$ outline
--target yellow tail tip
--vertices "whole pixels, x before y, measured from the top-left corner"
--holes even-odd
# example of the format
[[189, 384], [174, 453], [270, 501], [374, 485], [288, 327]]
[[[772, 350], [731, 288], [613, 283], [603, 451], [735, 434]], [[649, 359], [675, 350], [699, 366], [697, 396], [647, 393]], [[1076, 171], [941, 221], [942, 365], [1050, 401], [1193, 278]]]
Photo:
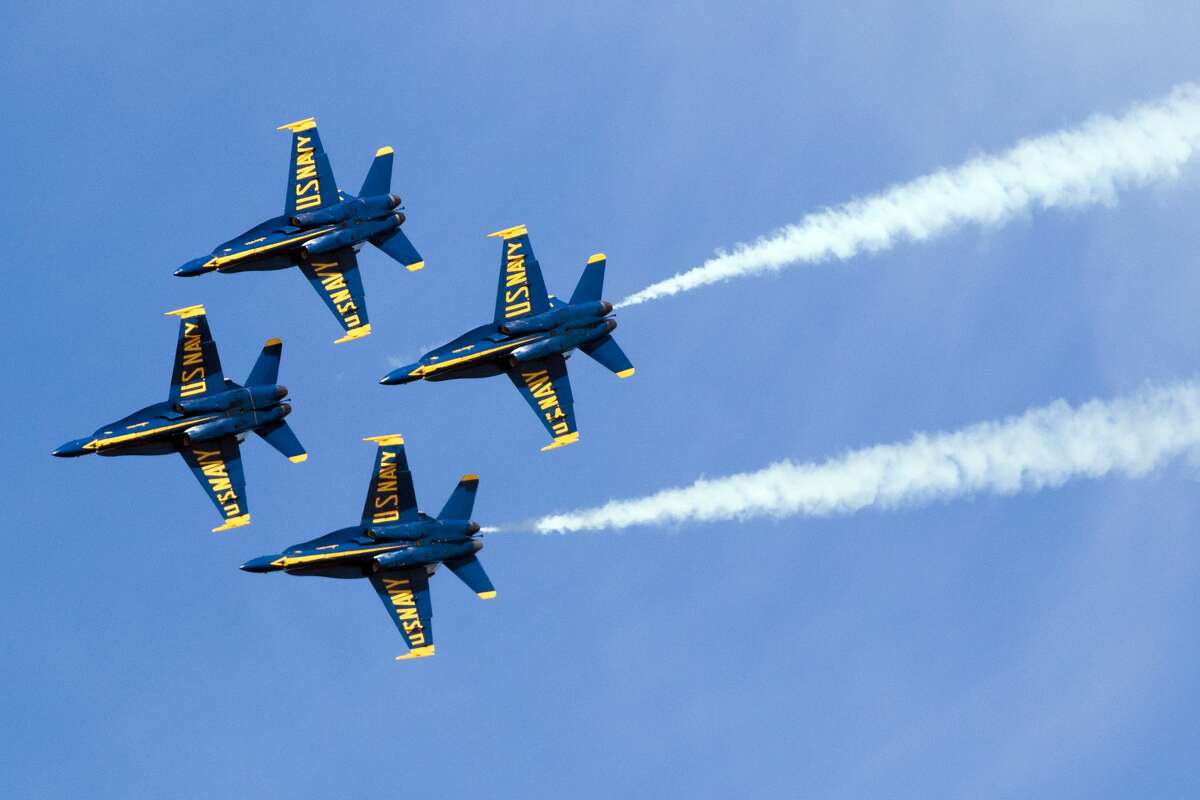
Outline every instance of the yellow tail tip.
[[281, 131], [288, 130], [294, 132], [300, 132], [317, 127], [316, 121], [314, 117], [308, 117], [303, 119], [281, 125], [276, 130]]
[[413, 648], [406, 654], [395, 657], [395, 661], [400, 661], [428, 657], [435, 655], [435, 645], [429, 645], [424, 647]]
[[618, 378], [627, 378], [635, 374], [637, 368], [630, 368], [616, 373]]
[[308, 458], [308, 453], [303, 453], [298, 455], [288, 457], [291, 463], [301, 463], [305, 462]]
[[549, 444], [540, 449], [545, 452], [577, 442], [579, 439], [579, 432], [573, 432], [562, 436], [557, 437]]
[[370, 323], [354, 328], [347, 331], [345, 335], [335, 341], [334, 344], [340, 344], [369, 336], [371, 333], [371, 324]]
[[497, 592], [493, 590], [494, 591], [490, 591], [482, 592], [478, 593], [478, 597], [485, 600], [496, 598]]
[[269, 339], [264, 343], [264, 347], [279, 346], [283, 344], [280, 338], [275, 337], [270, 339]]
[[406, 265], [406, 269], [411, 272], [420, 271], [425, 267], [425, 263], [423, 260], [412, 264]]
[[375, 443], [381, 446], [402, 445], [406, 442], [401, 434], [388, 434], [372, 437], [364, 437], [362, 441]]
[[478, 481], [479, 479], [478, 475], [473, 473], [468, 474], [461, 475], [460, 482], [465, 481]]
[[394, 151], [391, 146], [384, 146], [379, 148], [376, 152], [375, 157], [377, 158], [386, 155], [392, 154]]
[[239, 516], [229, 518], [220, 526], [212, 529], [213, 533], [226, 531], [231, 529], [248, 525], [251, 519], [250, 514], [246, 513]]
[[514, 238], [514, 237], [527, 234], [527, 230], [526, 226], [522, 224], [490, 233], [488, 234], [488, 238], [497, 237], [504, 239]]
[[589, 257], [587, 264], [591, 264], [605, 261], [607, 257], [605, 253], [596, 253]]
[[203, 304], [197, 304], [165, 312], [164, 315], [169, 316], [177, 316], [183, 319], [198, 316], [202, 316], [207, 313]]

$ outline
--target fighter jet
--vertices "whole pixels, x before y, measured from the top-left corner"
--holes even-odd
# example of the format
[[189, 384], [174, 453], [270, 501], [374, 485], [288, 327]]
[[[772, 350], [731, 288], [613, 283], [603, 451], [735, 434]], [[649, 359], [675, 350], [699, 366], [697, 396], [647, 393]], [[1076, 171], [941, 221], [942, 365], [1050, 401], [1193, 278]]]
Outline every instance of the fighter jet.
[[244, 386], [224, 377], [203, 304], [165, 312], [180, 319], [179, 337], [172, 371], [168, 401], [156, 403], [105, 426], [89, 436], [67, 442], [51, 453], [59, 457], [75, 457], [94, 453], [109, 456], [180, 453], [225, 521], [212, 531], [220, 532], [251, 523], [239, 446], [248, 431], [255, 432], [294, 463], [306, 461], [307, 454], [284, 419], [292, 410], [284, 401], [288, 388], [277, 384], [282, 345], [277, 337], [267, 341]]
[[191, 260], [173, 272], [178, 277], [192, 277], [214, 271], [225, 273], [272, 270], [298, 266], [345, 330], [337, 344], [366, 336], [371, 333], [356, 253], [368, 241], [412, 271], [420, 270], [425, 263], [400, 228], [406, 216], [397, 209], [402, 200], [390, 191], [394, 149], [386, 146], [378, 150], [357, 197], [337, 189], [328, 157], [321, 144], [314, 117], [282, 125], [279, 129], [293, 132], [283, 215], [268, 220], [215, 248], [211, 254]]
[[464, 475], [436, 519], [419, 512], [401, 435], [395, 434], [363, 439], [379, 445], [360, 523], [287, 548], [283, 553], [263, 556], [244, 563], [240, 569], [258, 573], [281, 571], [296, 575], [311, 575], [335, 578], [368, 578], [410, 649], [396, 661], [435, 655], [429, 578], [442, 562], [484, 600], [496, 597], [496, 592], [476, 554], [484, 545], [476, 536], [481, 527], [470, 519], [479, 482], [475, 474]]
[[601, 299], [606, 261], [604, 253], [592, 254], [568, 303], [548, 295], [539, 265], [532, 251], [526, 226], [522, 225], [488, 234], [502, 239], [499, 281], [493, 320], [422, 356], [419, 361], [386, 374], [380, 382], [388, 386], [422, 380], [434, 381], [507, 375], [553, 438], [543, 452], [575, 442], [579, 439], [565, 359], [576, 347], [624, 379], [636, 371], [611, 335], [617, 324], [609, 315], [614, 307]]

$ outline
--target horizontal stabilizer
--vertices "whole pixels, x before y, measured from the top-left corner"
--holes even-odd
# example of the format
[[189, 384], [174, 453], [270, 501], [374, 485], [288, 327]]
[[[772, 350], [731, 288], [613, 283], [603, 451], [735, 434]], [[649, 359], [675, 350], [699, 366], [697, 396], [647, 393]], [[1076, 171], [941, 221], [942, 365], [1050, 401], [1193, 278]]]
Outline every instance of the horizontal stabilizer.
[[381, 147], [377, 152], [359, 193], [362, 198], [385, 194], [390, 191], [393, 163], [393, 147]]
[[462, 477], [438, 516], [442, 520], [469, 520], [471, 516], [479, 483], [478, 477], [472, 474], [462, 476]]
[[402, 230], [398, 229], [385, 238], [371, 238], [372, 244], [397, 261], [406, 266], [409, 271], [416, 271], [424, 268], [424, 261], [422, 257], [416, 250]]
[[635, 369], [620, 347], [609, 334], [598, 340], [581, 346], [581, 350], [622, 378], [630, 377], [634, 374]]
[[255, 432], [269, 444], [288, 458], [292, 463], [300, 463], [308, 459], [307, 453], [288, 424], [285, 420], [280, 420], [274, 423], [255, 429]]
[[252, 369], [246, 381], [246, 386], [272, 385], [277, 383], [282, 349], [281, 339], [273, 338], [266, 342], [260, 355]]
[[451, 560], [444, 562], [457, 576], [483, 599], [492, 599], [497, 595], [493, 585], [480, 562], [474, 554], [465, 558]]
[[597, 253], [590, 257], [570, 299], [569, 304], [573, 304], [597, 301], [601, 300], [606, 264], [606, 256], [602, 253]]

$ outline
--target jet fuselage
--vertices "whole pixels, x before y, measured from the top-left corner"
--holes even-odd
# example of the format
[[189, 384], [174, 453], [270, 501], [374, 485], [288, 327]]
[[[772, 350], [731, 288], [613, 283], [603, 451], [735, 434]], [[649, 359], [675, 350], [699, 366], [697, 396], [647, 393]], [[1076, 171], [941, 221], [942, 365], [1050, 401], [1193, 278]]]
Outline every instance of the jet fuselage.
[[97, 453], [106, 456], [133, 455], [155, 455], [175, 452], [188, 445], [231, 435], [239, 436], [254, 429], [284, 419], [291, 411], [291, 405], [281, 402], [287, 394], [288, 389], [280, 384], [248, 387], [229, 386], [225, 391], [192, 399], [182, 398], [174, 404], [166, 401], [153, 404], [98, 429], [91, 436], [69, 441], [52, 452], [57, 457], [74, 457]]
[[424, 379], [434, 381], [464, 378], [481, 378], [500, 374], [517, 365], [555, 354], [565, 354], [574, 349], [603, 338], [616, 328], [617, 321], [607, 316], [612, 310], [612, 304], [605, 302], [592, 302], [573, 305], [561, 304], [539, 315], [505, 323], [483, 325], [424, 355], [419, 361], [388, 373], [379, 383], [387, 385], [402, 384]]

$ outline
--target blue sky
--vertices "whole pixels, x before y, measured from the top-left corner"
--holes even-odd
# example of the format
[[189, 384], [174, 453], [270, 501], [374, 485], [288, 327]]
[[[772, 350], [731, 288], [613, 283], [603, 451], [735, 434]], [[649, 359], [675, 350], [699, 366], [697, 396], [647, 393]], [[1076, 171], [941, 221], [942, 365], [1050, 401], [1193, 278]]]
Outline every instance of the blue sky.
[[[579, 358], [571, 361], [582, 443], [543, 455], [544, 433], [504, 379], [384, 388], [374, 382], [393, 365], [488, 319], [498, 253], [486, 232], [525, 222], [552, 292], [568, 292], [591, 252], [607, 252], [612, 300], [813, 211], [1102, 112], [1116, 113], [1198, 75], [1195, 4], [1005, 4], [969, 9], [950, 4], [609, 4], [567, 11], [550, 2], [434, 9], [398, 4], [166, 4], [114, 9], [51, 3], [1, 9], [9, 268], [4, 334], [8, 537], [0, 654], [0, 795], [329, 797], [385, 792], [546, 796], [1180, 796], [1196, 783], [1200, 681], [1196, 676], [1197, 471], [1185, 464], [1137, 481], [1102, 480], [1037, 494], [831, 519], [735, 523], [569, 536], [491, 535], [482, 554], [500, 597], [484, 604], [442, 571], [433, 580], [438, 656], [396, 665], [402, 644], [366, 583], [241, 574], [241, 561], [349, 523], [359, 511], [373, 455], [361, 436], [404, 432], [423, 508], [437, 510], [463, 471], [481, 474], [477, 519], [499, 524], [794, 458], [817, 461], [852, 448], [1020, 412], [1059, 397], [1075, 401], [1196, 374], [1200, 174], [1123, 195], [1115, 207], [1034, 215], [998, 230], [966, 230], [934, 243], [702, 289], [622, 312], [620, 339], [639, 371], [626, 382]], [[295, 397], [292, 424], [313, 457], [295, 466], [253, 440], [243, 448], [254, 525], [220, 537], [209, 533], [214, 514], [178, 458], [55, 461], [51, 448], [165, 395], [176, 324], [163, 310], [205, 302], [228, 375], [243, 378], [264, 338], [284, 338], [281, 378]], [[357, 188], [377, 146], [396, 147], [396, 181], [427, 270], [412, 275], [376, 252], [361, 257], [375, 335], [335, 348], [336, 325], [298, 273], [172, 278], [172, 269], [280, 209], [288, 140], [275, 125], [315, 114], [341, 185]]]

